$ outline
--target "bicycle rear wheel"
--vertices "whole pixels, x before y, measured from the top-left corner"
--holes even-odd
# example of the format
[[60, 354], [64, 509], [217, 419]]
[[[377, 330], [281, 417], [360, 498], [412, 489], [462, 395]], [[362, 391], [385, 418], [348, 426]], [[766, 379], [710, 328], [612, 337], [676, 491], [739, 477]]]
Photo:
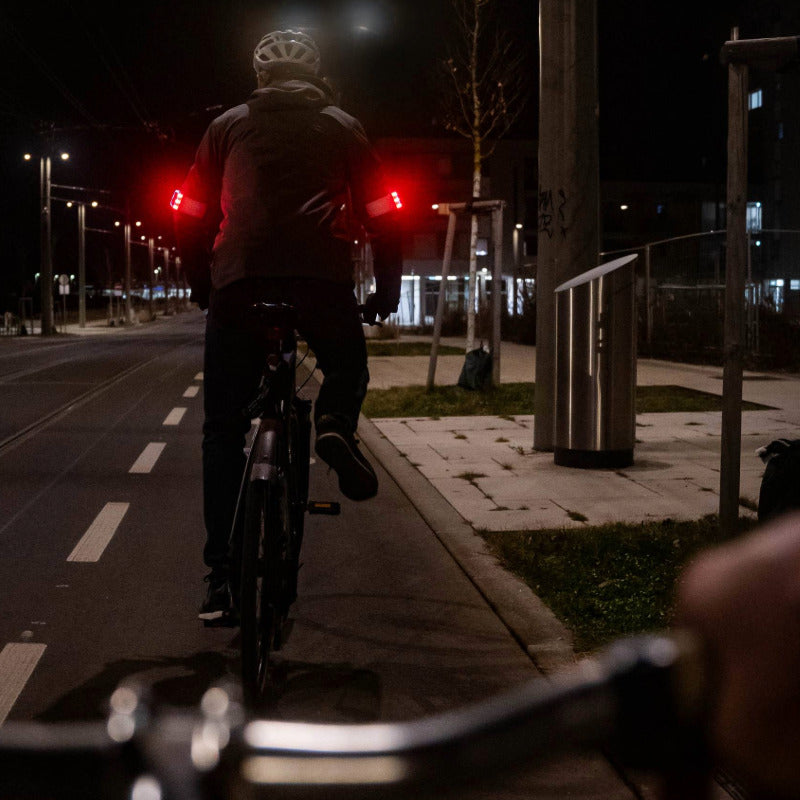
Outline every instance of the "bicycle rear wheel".
[[251, 706], [256, 707], [266, 699], [270, 684], [270, 654], [281, 646], [282, 631], [288, 611], [286, 600], [286, 563], [289, 552], [291, 532], [291, 520], [286, 483], [281, 478], [274, 480], [257, 480], [250, 482], [247, 488], [242, 543], [242, 561], [240, 593], [242, 681], [246, 702]]

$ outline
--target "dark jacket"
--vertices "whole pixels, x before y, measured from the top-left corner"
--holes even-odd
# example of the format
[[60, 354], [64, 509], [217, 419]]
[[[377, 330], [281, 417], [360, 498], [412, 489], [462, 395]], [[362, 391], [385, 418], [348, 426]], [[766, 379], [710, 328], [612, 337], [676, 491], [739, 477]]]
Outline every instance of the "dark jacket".
[[255, 91], [246, 103], [232, 108], [212, 121], [202, 139], [193, 164], [173, 202], [179, 249], [189, 282], [198, 297], [212, 287], [218, 290], [236, 281], [252, 277], [296, 277], [352, 283], [352, 242], [367, 233], [374, 241], [376, 281], [399, 298], [401, 263], [399, 247], [399, 200], [388, 185], [380, 163], [359, 122], [332, 103], [325, 83], [313, 78], [284, 81]]

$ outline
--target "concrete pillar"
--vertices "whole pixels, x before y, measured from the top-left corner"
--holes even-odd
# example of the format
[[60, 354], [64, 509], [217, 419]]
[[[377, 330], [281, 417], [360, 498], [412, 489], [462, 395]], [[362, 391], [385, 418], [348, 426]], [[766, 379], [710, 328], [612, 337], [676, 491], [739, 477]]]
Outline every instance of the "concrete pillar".
[[537, 326], [534, 449], [553, 451], [555, 420], [555, 287], [598, 265], [600, 246], [596, 0], [540, 0], [540, 122], [537, 278], [536, 284]]

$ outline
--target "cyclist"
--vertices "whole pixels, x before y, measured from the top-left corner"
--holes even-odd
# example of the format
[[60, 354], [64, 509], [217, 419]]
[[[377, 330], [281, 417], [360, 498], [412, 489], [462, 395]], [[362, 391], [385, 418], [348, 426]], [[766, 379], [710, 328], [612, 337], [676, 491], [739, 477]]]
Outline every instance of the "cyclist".
[[354, 434], [369, 378], [363, 329], [354, 290], [352, 252], [353, 240], [367, 234], [372, 245], [376, 291], [366, 299], [365, 321], [383, 320], [398, 309], [401, 274], [400, 225], [402, 202], [386, 179], [380, 163], [359, 122], [334, 104], [330, 86], [320, 75], [320, 52], [313, 39], [300, 31], [268, 32], [252, 53], [258, 86], [246, 102], [213, 119], [199, 144], [193, 164], [172, 202], [178, 248], [194, 300], [207, 312], [204, 365], [203, 485], [206, 540], [204, 551], [208, 588], [198, 616], [208, 621], [225, 616], [231, 604], [228, 582], [228, 543], [244, 462], [243, 448], [249, 423], [241, 413], [256, 391], [263, 364], [261, 348], [244, 326], [245, 310], [256, 301], [285, 302], [297, 307], [299, 331], [310, 347], [324, 376], [314, 410], [316, 454], [337, 473], [341, 493], [354, 501], [374, 497], [379, 485], [373, 468], [359, 448]]

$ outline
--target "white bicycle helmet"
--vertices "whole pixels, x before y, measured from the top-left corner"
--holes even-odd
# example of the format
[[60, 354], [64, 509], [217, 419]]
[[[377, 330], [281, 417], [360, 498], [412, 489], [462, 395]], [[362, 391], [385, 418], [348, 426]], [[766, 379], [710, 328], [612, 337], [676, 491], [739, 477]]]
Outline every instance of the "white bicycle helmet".
[[264, 35], [254, 50], [253, 63], [256, 73], [268, 72], [273, 67], [279, 64], [294, 66], [299, 71], [317, 75], [320, 68], [320, 55], [316, 44], [310, 36], [298, 31], [286, 30], [288, 31], [275, 31]]

